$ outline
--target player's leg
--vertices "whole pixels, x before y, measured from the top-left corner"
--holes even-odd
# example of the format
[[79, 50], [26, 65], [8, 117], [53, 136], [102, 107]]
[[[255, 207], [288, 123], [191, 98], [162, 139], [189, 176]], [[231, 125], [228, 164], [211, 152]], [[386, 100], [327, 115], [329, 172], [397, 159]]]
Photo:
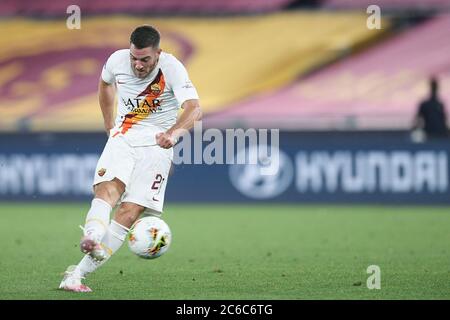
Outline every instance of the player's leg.
[[129, 231], [129, 229], [138, 218], [144, 212], [145, 208], [137, 204], [132, 203], [128, 202], [123, 202], [119, 207], [116, 212], [114, 218], [111, 222], [107, 231], [105, 235], [101, 241], [101, 246], [104, 250], [106, 255], [105, 260], [109, 259], [121, 246], [125, 240], [126, 235]]
[[84, 229], [84, 234], [80, 242], [80, 248], [82, 252], [90, 254], [94, 259], [101, 260], [105, 258], [104, 250], [100, 247], [100, 243], [107, 231], [110, 219], [110, 213], [125, 190], [125, 184], [115, 177], [112, 181], [104, 181], [94, 186], [95, 197], [92, 201], [90, 209], [87, 214]]
[[106, 259], [108, 255], [101, 245], [101, 241], [107, 236], [109, 229], [115, 230], [110, 223], [110, 214], [112, 209], [116, 204], [125, 190], [134, 168], [134, 152], [130, 146], [122, 139], [118, 138], [110, 138], [107, 143], [98, 162], [94, 179], [94, 188], [95, 196], [86, 218], [86, 223], [84, 227], [84, 233], [80, 245], [82, 251], [89, 253], [80, 261], [79, 265], [73, 268], [69, 267], [63, 280], [60, 285], [60, 288], [71, 291], [90, 291], [90, 289], [81, 284], [81, 278], [89, 272], [81, 272], [80, 268], [84, 270], [95, 270], [100, 263], [94, 260], [99, 260]]
[[80, 292], [91, 292], [92, 290], [81, 282], [87, 275], [93, 272], [101, 266], [121, 247], [125, 240], [130, 227], [140, 216], [144, 212], [145, 208], [134, 203], [124, 202], [120, 206], [116, 212], [114, 218], [111, 222], [108, 229], [101, 242], [101, 245], [107, 255], [100, 261], [87, 254], [83, 258], [77, 266], [72, 266], [66, 271], [66, 275], [61, 284], [60, 288], [71, 291]]
[[70, 266], [66, 271], [63, 279], [60, 284], [59, 288], [69, 291], [80, 292], [91, 292], [92, 290], [81, 282], [86, 275], [94, 271], [105, 262], [122, 244], [129, 229], [117, 224], [114, 220], [109, 223], [111, 209], [114, 207], [125, 189], [125, 185], [119, 180], [115, 178], [111, 181], [101, 182], [95, 186], [95, 197], [86, 218], [86, 223], [84, 229], [84, 235], [81, 240], [80, 245], [82, 251], [87, 253], [76, 266]]
[[128, 202], [123, 202], [119, 207], [116, 212], [114, 218], [111, 222], [107, 231], [104, 237], [101, 242], [101, 247], [105, 250], [106, 256], [105, 261], [111, 257], [122, 245], [130, 228], [133, 224], [140, 216], [144, 212], [145, 208], [137, 204], [132, 203]]
[[101, 242], [101, 245], [107, 254], [106, 258], [102, 262], [97, 261], [88, 255], [85, 256], [75, 270], [76, 275], [81, 278], [94, 271], [109, 259], [122, 245], [130, 228], [137, 219], [143, 214], [151, 214], [156, 216], [160, 216], [162, 211], [166, 184], [171, 165], [172, 152], [157, 146], [141, 147], [137, 152], [137, 156], [138, 160], [129, 182], [121, 200], [122, 202], [115, 214], [114, 218], [111, 222], [107, 232]]
[[92, 202], [92, 206], [87, 215], [84, 230], [84, 234], [80, 242], [80, 248], [82, 252], [91, 254], [95, 258], [100, 260], [104, 258], [99, 244], [105, 234], [110, 222], [110, 214], [125, 190], [131, 176], [134, 166], [134, 151], [123, 138], [115, 137], [117, 138], [109, 138], [97, 164], [96, 171], [93, 183], [95, 196]]

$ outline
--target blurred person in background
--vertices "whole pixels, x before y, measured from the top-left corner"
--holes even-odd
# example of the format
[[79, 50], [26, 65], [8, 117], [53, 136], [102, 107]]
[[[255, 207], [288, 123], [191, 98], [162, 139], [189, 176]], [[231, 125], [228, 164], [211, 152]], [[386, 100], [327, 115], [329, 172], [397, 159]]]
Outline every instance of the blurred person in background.
[[438, 138], [444, 138], [448, 137], [448, 130], [446, 120], [446, 113], [444, 105], [441, 100], [439, 100], [438, 94], [439, 84], [437, 78], [433, 77], [429, 79], [430, 91], [430, 97], [421, 102], [414, 120], [413, 129], [415, 132], [422, 131], [424, 135], [421, 139], [415, 139], [418, 140], [428, 140]]

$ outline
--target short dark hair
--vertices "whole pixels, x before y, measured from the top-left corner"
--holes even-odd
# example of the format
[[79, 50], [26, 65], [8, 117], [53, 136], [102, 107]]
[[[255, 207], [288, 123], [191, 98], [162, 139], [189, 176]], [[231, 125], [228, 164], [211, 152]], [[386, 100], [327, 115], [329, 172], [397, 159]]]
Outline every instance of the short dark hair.
[[136, 28], [131, 34], [130, 39], [130, 43], [134, 44], [137, 49], [142, 49], [148, 47], [159, 48], [160, 40], [160, 33], [153, 27], [148, 25], [144, 25]]

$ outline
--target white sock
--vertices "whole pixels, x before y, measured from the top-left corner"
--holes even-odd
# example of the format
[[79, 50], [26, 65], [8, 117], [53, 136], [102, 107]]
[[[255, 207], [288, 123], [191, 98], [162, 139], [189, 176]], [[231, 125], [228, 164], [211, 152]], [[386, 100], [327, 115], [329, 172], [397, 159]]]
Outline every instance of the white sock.
[[91, 207], [87, 214], [84, 229], [85, 234], [91, 234], [98, 243], [104, 236], [107, 230], [107, 228], [110, 219], [110, 215], [112, 208], [107, 202], [99, 198], [94, 198], [91, 203]]
[[116, 220], [111, 220], [108, 230], [105, 235], [101, 242], [102, 247], [107, 251], [109, 257], [117, 251], [122, 245], [125, 239], [129, 229], [115, 221]]
[[91, 256], [85, 255], [76, 268], [76, 271], [80, 273], [83, 277], [92, 272], [105, 263], [122, 245], [125, 240], [127, 234], [129, 229], [120, 224], [113, 220], [112, 219], [109, 227], [103, 239], [102, 238], [101, 244], [108, 254], [107, 258], [100, 262], [95, 261]]
[[76, 273], [83, 277], [92, 272], [96, 270], [101, 264], [101, 263], [94, 260], [91, 256], [87, 255], [85, 255], [76, 267], [75, 270]]

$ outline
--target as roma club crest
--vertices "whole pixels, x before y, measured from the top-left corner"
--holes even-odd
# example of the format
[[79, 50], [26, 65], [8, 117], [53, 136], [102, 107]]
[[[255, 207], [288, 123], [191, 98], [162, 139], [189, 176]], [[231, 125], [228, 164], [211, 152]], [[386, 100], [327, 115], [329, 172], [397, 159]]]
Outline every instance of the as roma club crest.
[[155, 84], [151, 84], [150, 89], [151, 93], [154, 95], [158, 96], [161, 92], [161, 85], [160, 87], [159, 83], [153, 83]]
[[165, 88], [165, 79], [161, 69], [159, 69], [158, 73], [153, 81], [147, 86], [145, 90], [138, 95], [137, 98], [144, 96], [149, 99], [154, 99], [159, 97], [163, 92]]

